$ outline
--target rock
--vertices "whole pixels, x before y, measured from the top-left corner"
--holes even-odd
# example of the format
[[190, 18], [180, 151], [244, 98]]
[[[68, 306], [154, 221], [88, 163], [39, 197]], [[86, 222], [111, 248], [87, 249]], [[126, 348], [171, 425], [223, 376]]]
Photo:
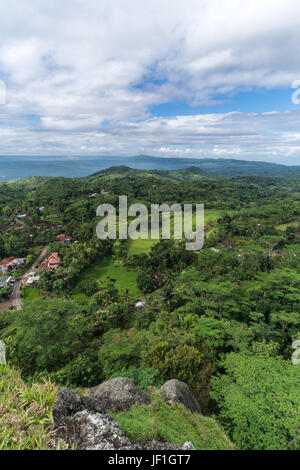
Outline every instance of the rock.
[[76, 413], [72, 419], [73, 435], [69, 437], [76, 447], [77, 450], [114, 450], [129, 447], [131, 444], [121, 431], [118, 424], [114, 421], [112, 417], [106, 414], [101, 414], [85, 410]]
[[191, 442], [188, 441], [185, 443], [184, 444], [182, 449], [184, 450], [186, 450], [190, 451], [195, 450], [195, 448]]
[[191, 392], [189, 388], [185, 383], [175, 379], [169, 381], [161, 388], [160, 392], [162, 396], [168, 404], [183, 404], [187, 408], [191, 410], [192, 412], [201, 413], [200, 407], [197, 401]]
[[87, 397], [82, 396], [79, 394], [67, 389], [60, 389], [57, 393], [54, 401], [53, 408], [52, 412], [54, 421], [59, 421], [61, 417], [66, 417], [74, 414], [79, 411], [87, 409], [93, 411], [103, 413], [114, 405], [107, 399], [104, 399], [100, 401]]
[[111, 409], [119, 411], [124, 411], [128, 410], [131, 406], [137, 403], [144, 404], [149, 404], [150, 402], [148, 394], [142, 391], [135, 385], [133, 381], [127, 378], [121, 378], [116, 378], [102, 384], [92, 389], [90, 397], [99, 401], [103, 400], [112, 403]]
[[123, 449], [124, 450], [155, 450], [153, 451], [160, 450], [184, 450], [184, 448], [185, 447], [174, 444], [172, 444], [156, 440], [153, 441], [151, 441], [142, 443], [138, 443], [132, 444], [131, 448]]
[[52, 410], [53, 421], [56, 441], [61, 440], [68, 443], [72, 442], [72, 423], [69, 418], [79, 412], [86, 410], [101, 413], [105, 413], [107, 409], [109, 409], [114, 405], [108, 400], [98, 401], [89, 397], [84, 397], [68, 389], [60, 389], [56, 394]]
[[69, 448], [73, 446], [78, 450], [195, 450], [190, 442], [187, 448], [185, 443], [183, 447], [174, 444], [158, 441], [132, 443], [122, 432], [117, 422], [108, 414], [102, 414], [86, 410], [78, 412], [72, 417], [68, 419], [67, 427], [68, 431], [64, 438], [59, 441]]

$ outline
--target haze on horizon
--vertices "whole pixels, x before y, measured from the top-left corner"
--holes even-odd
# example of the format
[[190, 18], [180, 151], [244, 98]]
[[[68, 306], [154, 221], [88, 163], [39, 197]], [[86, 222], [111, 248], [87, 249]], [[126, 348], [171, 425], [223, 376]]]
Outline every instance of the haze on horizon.
[[106, 155], [131, 156], [140, 154], [166, 157], [223, 158], [267, 161], [289, 165], [300, 165], [300, 74], [299, 47], [300, 39], [300, 2], [296, 0], [271, 0], [246, 2], [242, 0], [153, 0], [149, 2], [142, 0], [100, 0], [66, 0], [62, 3], [55, 0], [47, 4], [34, 0], [24, 2], [0, 0], [0, 77], [6, 88], [6, 104], [0, 104], [0, 155]]

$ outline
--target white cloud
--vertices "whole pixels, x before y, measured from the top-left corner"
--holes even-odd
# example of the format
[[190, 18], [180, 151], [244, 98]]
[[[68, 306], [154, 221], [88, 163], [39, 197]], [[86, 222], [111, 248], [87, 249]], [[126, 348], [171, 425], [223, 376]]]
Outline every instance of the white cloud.
[[113, 0], [72, 0], [44, 2], [40, 0], [0, 2], [0, 78], [5, 81], [7, 88], [7, 106], [0, 106], [0, 125], [5, 129], [16, 129], [4, 137], [1, 132], [0, 153], [36, 152], [47, 153], [51, 150], [98, 153], [106, 149], [112, 153], [138, 153], [140, 149], [167, 155], [213, 155], [251, 157], [254, 153], [260, 157], [283, 158], [288, 148], [291, 155], [297, 155], [299, 143], [297, 132], [300, 117], [281, 114], [215, 114], [166, 118], [151, 118], [149, 107], [171, 101], [184, 101], [190, 104], [215, 104], [223, 100], [220, 96], [258, 88], [272, 89], [289, 86], [300, 77], [299, 47], [300, 37], [300, 2], [296, 0], [253, 0], [249, 3], [242, 0], [151, 0]]
[[215, 146], [213, 150], [213, 154], [219, 156], [228, 155], [232, 155], [236, 156], [241, 154], [242, 153], [242, 149], [238, 147], [234, 148], [220, 148], [219, 146]]

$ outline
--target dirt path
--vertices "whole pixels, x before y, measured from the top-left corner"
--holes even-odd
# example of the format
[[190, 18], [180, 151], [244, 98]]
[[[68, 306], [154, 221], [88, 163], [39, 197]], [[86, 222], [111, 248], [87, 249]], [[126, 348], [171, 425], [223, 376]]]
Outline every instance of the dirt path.
[[15, 307], [16, 311], [21, 309], [21, 289], [26, 283], [29, 277], [30, 272], [34, 271], [34, 264], [40, 264], [46, 255], [49, 246], [45, 246], [33, 265], [31, 266], [21, 278], [17, 279], [14, 285], [13, 292], [10, 299], [5, 302], [0, 303], [0, 311], [4, 312], [11, 307]]

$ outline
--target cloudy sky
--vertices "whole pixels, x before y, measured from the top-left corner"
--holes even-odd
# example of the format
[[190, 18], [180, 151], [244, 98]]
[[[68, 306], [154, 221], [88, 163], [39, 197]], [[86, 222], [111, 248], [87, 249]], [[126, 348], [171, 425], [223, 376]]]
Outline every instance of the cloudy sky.
[[[210, 157], [271, 161], [289, 164], [300, 164], [300, 0], [170, 0], [52, 0], [46, 4], [43, 0], [0, 0], [0, 96], [0, 155], [139, 155]], [[4, 83], [6, 91], [6, 105], [4, 101]]]

